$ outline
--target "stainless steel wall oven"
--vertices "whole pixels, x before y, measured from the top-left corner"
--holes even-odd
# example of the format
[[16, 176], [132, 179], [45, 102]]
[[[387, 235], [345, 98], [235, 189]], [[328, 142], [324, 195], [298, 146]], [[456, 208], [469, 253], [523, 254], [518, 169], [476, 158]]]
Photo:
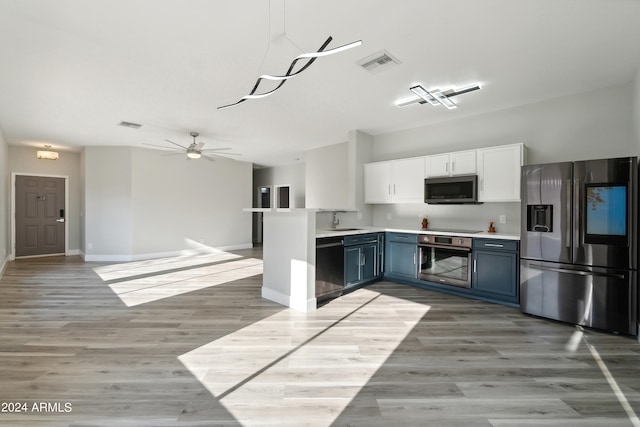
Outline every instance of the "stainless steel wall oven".
[[463, 237], [443, 235], [420, 235], [418, 238], [419, 260], [418, 270], [418, 277], [422, 280], [442, 284], [466, 288], [471, 288], [472, 237]]

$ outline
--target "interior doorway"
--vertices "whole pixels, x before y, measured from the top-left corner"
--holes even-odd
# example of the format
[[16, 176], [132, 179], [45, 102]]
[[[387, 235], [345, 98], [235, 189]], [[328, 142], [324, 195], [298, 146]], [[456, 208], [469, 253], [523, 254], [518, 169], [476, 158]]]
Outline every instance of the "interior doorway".
[[[257, 207], [259, 208], [268, 209], [272, 207], [272, 186], [260, 186], [257, 190]], [[254, 233], [253, 240], [255, 244], [261, 244], [263, 240], [263, 213], [259, 212], [254, 212]]]
[[66, 225], [67, 201], [67, 177], [43, 176], [39, 175], [13, 174], [13, 182], [14, 196], [12, 200], [13, 219], [12, 224], [12, 244], [14, 258], [57, 255], [65, 255], [67, 246], [67, 229]]

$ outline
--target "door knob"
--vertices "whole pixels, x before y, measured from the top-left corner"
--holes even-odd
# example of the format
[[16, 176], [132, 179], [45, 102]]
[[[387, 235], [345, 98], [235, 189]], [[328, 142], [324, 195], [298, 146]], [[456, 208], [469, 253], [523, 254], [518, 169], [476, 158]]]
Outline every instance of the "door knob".
[[56, 219], [56, 222], [64, 223], [65, 221], [65, 219], [63, 218], [58, 218], [60, 219]]

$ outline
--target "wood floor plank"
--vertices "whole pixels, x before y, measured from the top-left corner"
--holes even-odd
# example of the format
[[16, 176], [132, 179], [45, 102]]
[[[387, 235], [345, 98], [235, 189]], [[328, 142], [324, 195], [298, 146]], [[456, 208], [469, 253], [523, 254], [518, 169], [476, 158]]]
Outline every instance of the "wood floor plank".
[[[634, 413], [640, 412], [640, 345], [636, 339], [594, 331], [524, 315], [516, 309], [382, 281], [329, 302], [314, 313], [299, 313], [261, 298], [261, 251], [253, 249], [128, 263], [85, 263], [78, 257], [40, 258], [10, 262], [0, 283], [0, 402], [25, 403], [29, 409], [40, 404], [71, 404], [70, 412], [0, 412], [0, 425], [31, 426], [391, 426], [497, 427], [554, 425], [566, 427], [632, 426], [633, 413], [626, 412], [610, 384], [613, 380]], [[612, 378], [606, 378], [590, 349], [596, 349]], [[582, 333], [579, 343], [569, 345], [576, 332]]]

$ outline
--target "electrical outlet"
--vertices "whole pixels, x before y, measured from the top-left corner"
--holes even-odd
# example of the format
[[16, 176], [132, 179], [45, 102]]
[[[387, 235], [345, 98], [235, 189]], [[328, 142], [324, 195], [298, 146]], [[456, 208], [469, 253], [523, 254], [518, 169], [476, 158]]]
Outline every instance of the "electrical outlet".
[[362, 212], [357, 212], [357, 220], [362, 220], [363, 216]]
[[502, 224], [506, 224], [507, 222], [507, 220], [506, 215], [500, 215], [499, 218], [499, 223]]
[[392, 218], [392, 215], [389, 211], [386, 215], [386, 219], [389, 220], [393, 219]]

